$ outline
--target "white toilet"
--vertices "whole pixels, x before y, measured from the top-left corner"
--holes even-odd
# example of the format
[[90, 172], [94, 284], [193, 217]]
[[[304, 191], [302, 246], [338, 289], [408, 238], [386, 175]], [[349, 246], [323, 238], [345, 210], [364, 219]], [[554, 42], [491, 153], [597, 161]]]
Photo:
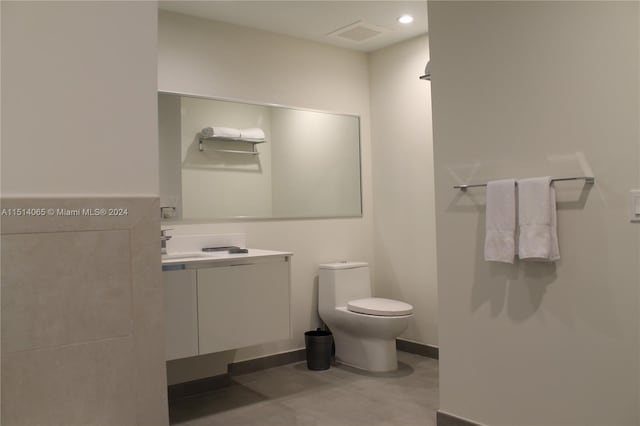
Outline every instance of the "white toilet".
[[394, 300], [372, 297], [368, 264], [363, 262], [344, 262], [319, 265], [319, 315], [333, 333], [337, 360], [345, 364], [368, 371], [380, 372], [397, 370], [396, 338], [408, 327], [408, 320], [412, 317], [413, 307], [406, 303]]

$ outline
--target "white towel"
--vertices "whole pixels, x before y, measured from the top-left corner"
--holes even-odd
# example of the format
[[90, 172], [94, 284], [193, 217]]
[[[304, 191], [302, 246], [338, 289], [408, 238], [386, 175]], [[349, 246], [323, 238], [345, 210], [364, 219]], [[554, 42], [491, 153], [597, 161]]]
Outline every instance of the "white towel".
[[204, 137], [220, 137], [225, 138], [236, 139], [240, 138], [241, 134], [240, 130], [234, 128], [222, 127], [206, 127], [202, 129], [201, 134]]
[[262, 142], [265, 140], [265, 136], [264, 131], [260, 128], [249, 128], [245, 129], [240, 130], [241, 139], [254, 142]]
[[513, 263], [515, 255], [516, 208], [515, 197], [515, 179], [507, 179], [505, 180], [491, 181], [487, 183], [486, 210], [485, 257], [485, 261], [491, 261], [509, 263]]
[[539, 261], [555, 261], [560, 258], [557, 233], [555, 189], [551, 183], [551, 177], [542, 177], [518, 180], [519, 226], [519, 237], [518, 254], [520, 259]]

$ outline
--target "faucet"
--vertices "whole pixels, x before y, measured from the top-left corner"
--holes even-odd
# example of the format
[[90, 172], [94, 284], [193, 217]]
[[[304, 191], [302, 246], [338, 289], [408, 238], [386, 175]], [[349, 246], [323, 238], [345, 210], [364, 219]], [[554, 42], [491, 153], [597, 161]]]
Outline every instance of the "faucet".
[[172, 238], [172, 236], [170, 236], [166, 235], [166, 232], [171, 230], [173, 229], [161, 229], [160, 235], [161, 249], [161, 255], [163, 255], [167, 254], [166, 243], [166, 242]]
[[177, 208], [172, 206], [162, 206], [160, 207], [161, 215], [161, 219], [172, 219], [176, 216], [177, 210]]

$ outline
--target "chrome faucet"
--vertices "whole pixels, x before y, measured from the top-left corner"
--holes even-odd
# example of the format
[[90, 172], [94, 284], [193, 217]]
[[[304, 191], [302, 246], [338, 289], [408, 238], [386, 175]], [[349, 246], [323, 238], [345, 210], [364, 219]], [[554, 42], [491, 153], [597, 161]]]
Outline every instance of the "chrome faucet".
[[166, 243], [166, 242], [172, 238], [172, 236], [166, 235], [166, 232], [171, 230], [173, 229], [161, 229], [160, 235], [161, 249], [161, 255], [167, 254]]
[[161, 215], [161, 219], [174, 219], [176, 215], [177, 211], [177, 208], [172, 206], [162, 206], [160, 207]]

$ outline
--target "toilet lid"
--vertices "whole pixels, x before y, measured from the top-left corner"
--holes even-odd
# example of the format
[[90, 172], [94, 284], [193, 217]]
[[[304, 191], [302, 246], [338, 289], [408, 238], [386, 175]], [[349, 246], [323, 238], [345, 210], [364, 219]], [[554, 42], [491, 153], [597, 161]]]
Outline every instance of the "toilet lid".
[[409, 304], [400, 301], [382, 298], [366, 298], [351, 301], [347, 303], [347, 309], [353, 312], [381, 316], [398, 316], [411, 314], [413, 310], [413, 306]]

